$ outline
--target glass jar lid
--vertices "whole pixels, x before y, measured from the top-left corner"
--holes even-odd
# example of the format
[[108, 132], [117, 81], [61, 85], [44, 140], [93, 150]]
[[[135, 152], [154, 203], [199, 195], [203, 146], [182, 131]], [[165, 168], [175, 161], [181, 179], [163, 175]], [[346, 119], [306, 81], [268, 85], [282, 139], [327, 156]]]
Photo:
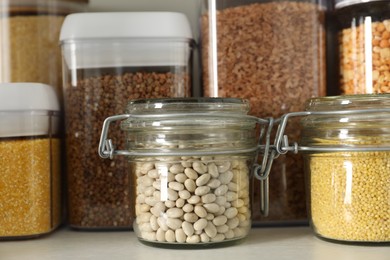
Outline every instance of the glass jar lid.
[[371, 109], [383, 107], [390, 107], [390, 94], [362, 94], [360, 95], [355, 95], [333, 96], [321, 97], [313, 98], [308, 100], [306, 106], [306, 110], [311, 111], [321, 111], [342, 110]]
[[187, 150], [189, 153], [204, 150], [215, 151], [244, 150], [249, 149], [255, 152], [256, 148], [256, 125], [258, 121], [256, 117], [248, 116], [249, 106], [249, 102], [240, 99], [228, 98], [169, 98], [167, 99], [146, 99], [130, 101], [127, 107], [127, 113], [130, 117], [121, 123], [122, 130], [126, 131], [129, 149], [144, 153], [151, 151], [183, 151]]
[[249, 111], [249, 101], [236, 98], [161, 98], [159, 99], [141, 99], [128, 101], [127, 112], [131, 114], [152, 114], [175, 113], [185, 112], [192, 113], [216, 113], [241, 114], [246, 115]]
[[309, 100], [307, 104], [306, 109], [309, 113], [302, 121], [303, 130], [301, 144], [312, 147], [326, 147], [339, 146], [360, 147], [390, 146], [390, 112], [382, 109], [390, 109], [390, 94], [372, 94], [370, 95], [349, 95], [344, 96], [315, 98]]
[[[258, 125], [261, 125], [260, 135], [265, 132], [263, 130], [268, 121], [245, 114], [249, 109], [248, 101], [237, 99], [213, 98], [172, 98], [166, 99], [135, 100], [129, 103], [127, 114], [112, 116], [105, 119], [103, 126], [99, 146], [99, 155], [103, 158], [112, 157], [116, 155], [139, 156], [195, 156], [239, 154], [255, 154], [258, 150]], [[112, 122], [121, 120], [121, 129], [126, 132], [127, 150], [116, 150], [112, 140], [107, 138], [109, 126]]]
[[172, 128], [181, 129], [189, 127], [191, 128], [196, 127], [207, 129], [218, 127], [223, 128], [231, 127], [246, 128], [252, 128], [257, 120], [253, 117], [247, 116], [249, 109], [249, 102], [246, 100], [231, 98], [165, 98], [161, 99], [144, 99], [129, 101], [126, 112], [132, 116], [127, 120], [122, 123], [122, 130], [135, 131], [141, 129], [163, 129]]

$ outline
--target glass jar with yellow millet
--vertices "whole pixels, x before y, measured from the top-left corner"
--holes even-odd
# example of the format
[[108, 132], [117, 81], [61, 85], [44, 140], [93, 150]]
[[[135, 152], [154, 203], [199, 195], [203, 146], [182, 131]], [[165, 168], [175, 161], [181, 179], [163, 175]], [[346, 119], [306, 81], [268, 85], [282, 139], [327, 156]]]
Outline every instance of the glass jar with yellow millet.
[[[275, 145], [277, 153], [285, 153], [291, 151], [302, 153], [304, 158], [308, 209], [310, 223], [316, 235], [326, 240], [347, 243], [372, 243], [376, 244], [390, 242], [390, 221], [389, 217], [390, 207], [390, 94], [368, 94], [364, 95], [349, 95], [332, 97], [312, 98], [307, 102], [306, 111], [287, 114], [282, 117]], [[289, 118], [295, 116], [302, 116], [302, 136], [299, 144], [289, 145], [286, 137], [283, 132]]]

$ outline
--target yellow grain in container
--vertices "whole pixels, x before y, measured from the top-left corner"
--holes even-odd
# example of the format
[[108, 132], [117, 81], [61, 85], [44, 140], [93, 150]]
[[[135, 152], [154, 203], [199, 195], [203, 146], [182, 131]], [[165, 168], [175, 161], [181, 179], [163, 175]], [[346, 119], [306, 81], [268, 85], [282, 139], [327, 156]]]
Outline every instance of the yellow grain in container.
[[60, 139], [58, 138], [59, 108], [58, 102], [53, 88], [47, 85], [31, 83], [10, 83], [8, 84], [0, 84], [0, 239], [17, 239], [34, 237], [49, 233], [55, 229], [60, 223]]
[[366, 243], [385, 243], [390, 241], [390, 94], [379, 94], [377, 95], [357, 95], [333, 97], [314, 98], [308, 103], [307, 110], [316, 113], [305, 117], [302, 121], [304, 129], [301, 142], [307, 149], [305, 153], [306, 181], [308, 195], [310, 223], [316, 235], [327, 240], [339, 242]]

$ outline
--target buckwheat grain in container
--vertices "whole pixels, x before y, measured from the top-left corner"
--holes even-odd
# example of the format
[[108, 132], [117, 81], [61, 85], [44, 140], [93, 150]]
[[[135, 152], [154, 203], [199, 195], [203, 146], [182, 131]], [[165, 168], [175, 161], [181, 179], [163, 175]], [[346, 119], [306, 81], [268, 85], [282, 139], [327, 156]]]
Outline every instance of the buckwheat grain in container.
[[60, 106], [53, 87], [38, 83], [1, 83], [0, 88], [0, 240], [9, 240], [33, 238], [50, 233], [58, 227], [61, 221], [60, 180], [60, 149], [59, 126], [60, 118], [59, 112]]
[[338, 24], [338, 46], [336, 46], [339, 51], [338, 60], [339, 60], [340, 78], [339, 86], [342, 94], [360, 94], [383, 93], [390, 93], [390, 66], [389, 62], [390, 58], [390, 2], [383, 0], [370, 0], [366, 1], [358, 0], [335, 0], [335, 14]]
[[[160, 12], [124, 12], [104, 13], [84, 13], [69, 15], [64, 22], [60, 37], [63, 56], [65, 116], [69, 210], [69, 223], [71, 227], [82, 229], [128, 229], [132, 227], [134, 214], [133, 199], [131, 195], [132, 179], [127, 170], [129, 166], [126, 158], [122, 157], [114, 161], [103, 160], [95, 153], [99, 142], [99, 130], [107, 115], [124, 113], [128, 99], [176, 97], [188, 97], [191, 92], [191, 64], [193, 42], [191, 29], [187, 19], [182, 13]], [[125, 148], [125, 136], [120, 130], [113, 129], [112, 135], [119, 146]]]
[[[253, 164], [257, 155], [256, 128], [259, 119], [247, 115], [250, 103], [240, 99], [206, 98], [190, 99], [150, 99], [130, 101], [127, 107], [127, 114], [114, 116], [107, 118], [104, 125], [99, 150], [100, 155], [105, 158], [110, 157], [116, 160], [122, 155], [126, 156], [131, 167], [130, 175], [134, 178], [135, 215], [134, 231], [141, 242], [152, 246], [169, 247], [198, 248], [230, 245], [239, 242], [247, 236], [251, 227], [250, 180]], [[127, 150], [115, 150], [113, 142], [107, 137], [109, 123], [122, 119], [121, 128], [126, 136]]]
[[299, 145], [295, 147], [304, 154], [305, 162], [308, 203], [310, 222], [314, 231], [317, 236], [331, 241], [359, 243], [375, 243], [390, 242], [390, 107], [390, 94], [380, 95], [357, 95], [333, 97], [313, 98], [307, 104], [307, 110], [302, 122], [303, 127], [302, 138]]
[[[201, 15], [201, 38], [200, 47], [202, 56], [203, 88], [205, 97], [235, 97], [247, 99], [251, 104], [250, 115], [263, 118], [270, 117], [277, 118], [286, 113], [303, 110], [305, 101], [312, 97], [322, 96], [326, 95], [325, 48], [325, 21], [326, 1], [309, 0], [297, 1], [241, 0], [204, 0]], [[273, 166], [270, 176], [270, 210], [260, 215], [260, 210], [254, 210], [253, 220], [255, 225], [280, 225], [307, 224], [305, 197], [303, 160], [301, 155], [288, 154], [280, 156]], [[261, 200], [260, 187], [261, 183], [253, 181], [254, 208], [259, 209]], [[288, 132], [296, 137], [300, 136], [300, 126], [298, 121], [289, 123]]]

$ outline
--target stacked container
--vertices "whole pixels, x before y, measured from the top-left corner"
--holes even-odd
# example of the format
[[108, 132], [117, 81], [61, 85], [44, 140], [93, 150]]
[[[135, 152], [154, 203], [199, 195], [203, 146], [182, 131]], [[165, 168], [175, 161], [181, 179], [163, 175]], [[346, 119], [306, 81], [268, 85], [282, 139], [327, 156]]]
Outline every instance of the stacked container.
[[58, 38], [62, 24], [66, 15], [75, 12], [82, 12], [86, 7], [88, 0], [11, 0], [13, 1], [0, 0], [0, 82], [37, 82], [47, 84], [55, 88], [57, 94], [61, 95], [62, 91], [62, 82], [61, 59], [60, 48], [58, 44]]
[[[303, 110], [305, 101], [310, 97], [326, 95], [325, 68], [325, 33], [324, 24], [326, 7], [316, 0], [294, 1], [236, 0], [231, 1], [215, 0], [204, 0], [201, 21], [201, 45], [204, 95], [212, 97], [238, 97], [250, 100], [251, 106], [250, 114], [262, 118], [270, 117], [277, 118], [284, 113]], [[259, 184], [256, 180], [253, 188], [254, 224], [282, 224], [303, 223], [307, 221], [306, 213], [303, 171], [303, 161], [300, 155], [282, 155], [275, 162], [270, 177], [270, 208], [268, 217], [264, 217], [259, 214], [260, 200], [260, 192]], [[299, 121], [294, 121], [289, 124], [289, 133], [295, 137], [299, 137], [300, 133]], [[261, 185], [265, 187], [269, 180], [265, 180]]]
[[49, 233], [59, 226], [61, 219], [60, 188], [60, 162], [59, 115], [59, 103], [52, 87], [36, 83], [2, 83], [0, 87], [0, 187], [0, 239], [17, 239], [34, 237]]
[[[188, 20], [183, 14], [166, 12], [118, 13], [90, 13], [69, 15], [63, 25], [60, 38], [63, 56], [64, 92], [66, 131], [67, 168], [69, 204], [69, 223], [73, 228], [90, 229], [127, 229], [132, 227], [134, 201], [131, 192], [132, 182], [129, 172], [127, 160], [123, 158], [110, 162], [99, 158], [96, 148], [99, 142], [99, 129], [107, 115], [123, 113], [128, 99], [174, 97], [188, 97], [191, 92], [191, 65], [193, 38]], [[111, 133], [121, 148], [125, 145], [124, 134], [118, 130]]]

